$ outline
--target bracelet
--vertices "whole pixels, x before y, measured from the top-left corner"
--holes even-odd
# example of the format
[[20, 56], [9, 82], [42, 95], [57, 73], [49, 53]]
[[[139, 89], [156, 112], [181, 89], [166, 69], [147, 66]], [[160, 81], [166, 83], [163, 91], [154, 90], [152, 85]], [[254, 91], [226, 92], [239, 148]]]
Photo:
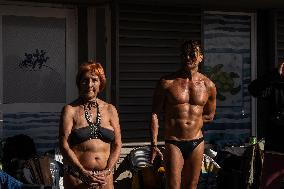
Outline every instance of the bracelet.
[[157, 147], [157, 144], [151, 144], [152, 149], [153, 148]]
[[110, 169], [106, 169], [106, 172], [107, 170], [110, 174], [113, 173], [112, 169], [108, 168]]

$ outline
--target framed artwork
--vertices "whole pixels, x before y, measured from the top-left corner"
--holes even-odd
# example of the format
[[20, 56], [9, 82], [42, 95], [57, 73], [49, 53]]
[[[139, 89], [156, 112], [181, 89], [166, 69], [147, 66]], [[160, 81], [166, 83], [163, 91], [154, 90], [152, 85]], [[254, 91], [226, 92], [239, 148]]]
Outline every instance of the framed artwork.
[[67, 8], [45, 5], [47, 6], [33, 6], [30, 4], [22, 5], [10, 3], [12, 4], [1, 5], [0, 10], [0, 97], [0, 104], [1, 120], [0, 129], [1, 139], [20, 134], [24, 134], [33, 138], [38, 151], [42, 152], [55, 147], [58, 142], [58, 130], [60, 114], [62, 107], [68, 102], [74, 99], [77, 93], [75, 82], [77, 64], [76, 23], [76, 11], [73, 7]]

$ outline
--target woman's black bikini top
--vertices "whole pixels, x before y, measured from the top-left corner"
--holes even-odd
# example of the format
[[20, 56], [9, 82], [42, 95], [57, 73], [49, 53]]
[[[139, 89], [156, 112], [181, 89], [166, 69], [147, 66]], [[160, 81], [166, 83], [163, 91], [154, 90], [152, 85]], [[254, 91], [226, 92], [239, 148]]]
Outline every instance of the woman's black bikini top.
[[87, 109], [85, 105], [84, 106], [85, 117], [89, 125], [88, 126], [76, 129], [73, 129], [70, 134], [68, 140], [70, 146], [73, 146], [81, 143], [87, 140], [94, 139], [100, 139], [105, 142], [110, 143], [114, 140], [114, 133], [112, 130], [105, 128], [101, 126], [101, 117], [98, 104], [95, 101], [95, 105], [97, 109], [97, 112], [96, 123], [93, 123], [91, 120], [91, 116]]

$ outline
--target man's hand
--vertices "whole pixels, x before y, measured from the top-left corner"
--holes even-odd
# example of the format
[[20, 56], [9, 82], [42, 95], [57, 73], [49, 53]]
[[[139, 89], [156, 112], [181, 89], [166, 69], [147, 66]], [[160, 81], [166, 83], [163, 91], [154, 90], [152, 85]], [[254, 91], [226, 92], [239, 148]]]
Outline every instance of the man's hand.
[[163, 155], [157, 146], [153, 146], [152, 148], [151, 146], [151, 155], [150, 162], [152, 165], [157, 155], [161, 157], [161, 160], [163, 160]]

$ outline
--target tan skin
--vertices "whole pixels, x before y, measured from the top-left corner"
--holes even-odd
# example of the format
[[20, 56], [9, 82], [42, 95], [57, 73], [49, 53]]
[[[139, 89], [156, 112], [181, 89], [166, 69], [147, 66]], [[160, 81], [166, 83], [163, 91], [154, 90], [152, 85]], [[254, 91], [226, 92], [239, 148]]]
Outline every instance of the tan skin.
[[[107, 189], [113, 189], [113, 177], [111, 171], [114, 167], [119, 158], [122, 143], [121, 142], [121, 135], [118, 114], [116, 108], [112, 105], [96, 98], [99, 91], [100, 81], [98, 76], [87, 72], [82, 77], [80, 84], [80, 98], [79, 98], [70, 104], [66, 105], [63, 110], [61, 123], [59, 131], [59, 142], [64, 161], [64, 164], [72, 165], [74, 167], [78, 169], [81, 175], [89, 183], [87, 184], [83, 183], [80, 179], [69, 174], [64, 174], [64, 187], [70, 189], [88, 189], [92, 188]], [[72, 129], [76, 129], [88, 126], [88, 124], [84, 116], [84, 101], [94, 101], [97, 100], [97, 101], [101, 115], [101, 126], [109, 129], [113, 131], [115, 136], [114, 141], [110, 144], [98, 139], [91, 139], [71, 147], [68, 143], [68, 138]], [[89, 111], [93, 115], [97, 115], [97, 111], [95, 107], [92, 107]], [[96, 119], [96, 116], [92, 116], [91, 118], [94, 123]], [[93, 171], [99, 171], [95, 176]]]
[[281, 63], [280, 63], [278, 67], [279, 75], [282, 77], [284, 77], [284, 62], [283, 62]]
[[[165, 140], [169, 139], [178, 141], [183, 140], [191, 140], [203, 137], [202, 130], [203, 124], [212, 121], [214, 117], [216, 108], [216, 89], [214, 83], [205, 76], [198, 72], [198, 66], [204, 56], [198, 52], [193, 60], [188, 56], [183, 57], [183, 65], [181, 69], [170, 75], [162, 77], [155, 90], [153, 101], [153, 105], [151, 125], [152, 139], [152, 145], [157, 144], [157, 140], [159, 124], [159, 115], [163, 110], [165, 121]], [[178, 147], [172, 144], [166, 143], [165, 148], [164, 158], [166, 170], [166, 189], [196, 189], [199, 180], [204, 150], [204, 141], [193, 150], [188, 159], [184, 159]], [[152, 147], [151, 163], [154, 159], [158, 154], [163, 158], [162, 154], [157, 147]]]

